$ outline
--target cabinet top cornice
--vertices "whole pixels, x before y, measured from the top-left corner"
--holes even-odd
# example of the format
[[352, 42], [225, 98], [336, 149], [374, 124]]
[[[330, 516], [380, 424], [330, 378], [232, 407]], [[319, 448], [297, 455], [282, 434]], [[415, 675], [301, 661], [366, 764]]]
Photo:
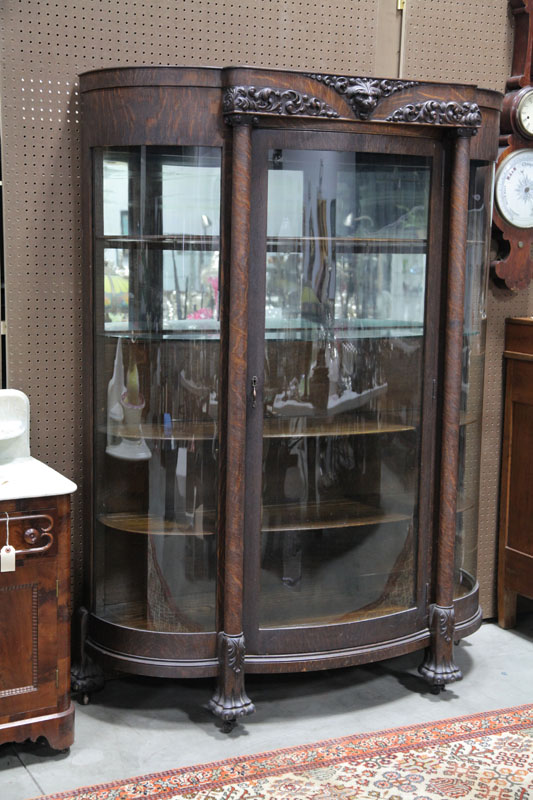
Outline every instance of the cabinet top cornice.
[[130, 66], [95, 70], [82, 73], [80, 77], [80, 89], [82, 93], [98, 90], [130, 90], [135, 87], [161, 88], [165, 87], [219, 90], [223, 96], [223, 115], [228, 124], [259, 124], [263, 118], [318, 118], [331, 120], [400, 123], [475, 129], [481, 125], [483, 109], [501, 110], [502, 95], [496, 91], [479, 89], [475, 85], [428, 82], [336, 74], [234, 66], [224, 68], [163, 66], [134, 67]]

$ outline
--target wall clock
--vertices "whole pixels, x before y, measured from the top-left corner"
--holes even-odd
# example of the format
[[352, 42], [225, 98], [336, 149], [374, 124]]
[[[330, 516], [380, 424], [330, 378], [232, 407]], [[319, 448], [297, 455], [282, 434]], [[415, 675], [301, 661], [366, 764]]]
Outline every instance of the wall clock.
[[493, 234], [499, 257], [493, 264], [496, 275], [510, 288], [516, 290], [528, 287], [533, 273], [533, 87], [532, 64], [533, 40], [533, 0], [510, 0], [510, 5], [515, 21], [515, 29], [512, 74], [507, 82], [500, 124], [500, 154], [498, 159], [495, 181], [495, 200], [493, 216]]

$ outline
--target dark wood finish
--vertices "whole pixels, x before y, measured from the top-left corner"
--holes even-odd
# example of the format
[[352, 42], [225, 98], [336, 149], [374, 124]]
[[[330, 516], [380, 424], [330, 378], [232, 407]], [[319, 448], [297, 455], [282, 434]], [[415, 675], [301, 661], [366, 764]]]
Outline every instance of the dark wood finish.
[[503, 628], [514, 627], [516, 620], [517, 595], [533, 598], [533, 510], [531, 498], [531, 448], [533, 444], [533, 318], [510, 318], [505, 323], [505, 366], [506, 374], [500, 500], [499, 558], [498, 571], [498, 623]]
[[[152, 448], [202, 448], [212, 440], [219, 456], [217, 495], [204, 514], [202, 530], [146, 513], [148, 467], [140, 463], [118, 471], [105, 496], [117, 498], [111, 510], [93, 514], [93, 486], [85, 499], [96, 533], [88, 529], [86, 650], [103, 667], [142, 674], [179, 677], [218, 675], [218, 685], [209, 707], [228, 724], [254, 710], [243, 685], [245, 672], [277, 672], [340, 667], [387, 658], [430, 646], [422, 672], [436, 688], [461, 677], [452, 660], [452, 642], [476, 629], [481, 621], [476, 580], [458, 579], [454, 567], [459, 426], [470, 422], [460, 410], [467, 202], [470, 160], [495, 160], [500, 96], [474, 87], [236, 67], [225, 69], [133, 67], [101, 70], [82, 75], [85, 264], [89, 291], [94, 248], [103, 254], [103, 246], [157, 252], [161, 247], [176, 252], [221, 248], [220, 386], [217, 421], [184, 417], [164, 425], [150, 417], [138, 427], [121, 423], [108, 432], [124, 439], [146, 438]], [[372, 448], [395, 437], [420, 437], [418, 461], [419, 487], [409, 485], [405, 492], [418, 497], [414, 521], [397, 501], [383, 509], [371, 496], [380, 497], [378, 459], [374, 455], [355, 481], [360, 492], [342, 503], [310, 503], [304, 513], [297, 502], [277, 502], [275, 495], [262, 509], [263, 445], [279, 453], [295, 435], [290, 419], [263, 416], [265, 340], [265, 253], [303, 253], [311, 238], [266, 235], [268, 148], [357, 152], [431, 158], [429, 238], [349, 235], [329, 236], [315, 230], [317, 248], [334, 248], [347, 257], [362, 253], [426, 254], [427, 284], [423, 351], [412, 356], [383, 356], [398, 385], [378, 413], [351, 417], [313, 416], [298, 426], [311, 460], [317, 457], [316, 437], [330, 437]], [[222, 148], [221, 236], [148, 234], [138, 242], [134, 233], [92, 241], [93, 212], [101, 223], [101, 201], [91, 202], [91, 148], [178, 145]], [[322, 536], [330, 544], [346, 535], [363, 539], [371, 528], [388, 531], [400, 551], [379, 597], [327, 617], [328, 609], [309, 622], [304, 612], [285, 628], [274, 598], [264, 617], [273, 623], [259, 628], [261, 536]], [[180, 606], [174, 629], [158, 630], [142, 600], [150, 580], [144, 567], [154, 543], [167, 536], [171, 546], [217, 540], [216, 630], [202, 629]], [[88, 306], [87, 361], [91, 369], [94, 316], [103, 321], [102, 296]], [[101, 385], [94, 405], [100, 424], [88, 428], [86, 439], [89, 465], [94, 436], [103, 436], [101, 410], [106, 402]], [[101, 558], [117, 564], [115, 585], [106, 588], [91, 564]], [[413, 371], [422, 377], [420, 407], [407, 412], [405, 401]], [[304, 335], [289, 346], [296, 363], [310, 355]], [[120, 558], [128, 549], [137, 566], [128, 575], [120, 570]], [[412, 575], [412, 597], [402, 589], [402, 574]], [[100, 545], [103, 524], [109, 541]]]
[[457, 504], [457, 467], [459, 459], [460, 400], [461, 394], [461, 356], [463, 345], [463, 332], [468, 193], [471, 130], [462, 129], [457, 132], [450, 196], [450, 242], [448, 264], [447, 306], [445, 338], [442, 428], [442, 454], [441, 458], [439, 507], [439, 534], [437, 546], [436, 583], [435, 603], [430, 608], [430, 627], [432, 634], [432, 646], [419, 671], [433, 687], [440, 687], [463, 676], [453, 662], [453, 646], [454, 618], [453, 595], [454, 583], [453, 579]]
[[227, 722], [251, 713], [255, 710], [244, 689], [243, 583], [244, 579], [244, 530], [246, 409], [250, 391], [247, 385], [248, 264], [249, 254], [251, 171], [251, 127], [242, 124], [235, 130], [232, 149], [231, 260], [229, 311], [228, 416], [227, 443], [227, 475], [225, 516], [223, 630], [218, 635], [218, 652], [220, 669], [217, 690], [210, 702], [210, 710]]
[[[52, 748], [62, 750], [71, 746], [74, 736], [74, 710], [70, 698], [70, 502], [69, 495], [0, 502], [0, 517], [4, 520], [4, 511], [10, 516], [10, 543], [15, 547], [17, 554], [15, 572], [0, 573], [0, 743], [45, 737]], [[5, 524], [1, 521], [0, 530], [5, 531]]]
[[520, 88], [531, 85], [533, 81], [533, 4], [532, 0], [509, 0], [509, 5], [514, 17], [514, 44], [512, 66], [512, 74], [506, 84], [507, 92]]

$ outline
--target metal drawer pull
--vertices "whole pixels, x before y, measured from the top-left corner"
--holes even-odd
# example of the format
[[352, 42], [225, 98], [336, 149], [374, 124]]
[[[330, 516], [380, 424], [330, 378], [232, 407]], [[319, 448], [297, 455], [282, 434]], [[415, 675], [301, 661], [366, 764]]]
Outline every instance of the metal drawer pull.
[[41, 524], [39, 528], [33, 527], [26, 529], [23, 535], [24, 541], [31, 545], [44, 541], [44, 545], [14, 551], [16, 556], [40, 553], [43, 553], [49, 550], [53, 544], [54, 538], [51, 532], [53, 525], [53, 519], [49, 515], [41, 514], [32, 514], [34, 515], [14, 516], [7, 517], [11, 523], [27, 520], [35, 521], [40, 520], [46, 520], [46, 525]]

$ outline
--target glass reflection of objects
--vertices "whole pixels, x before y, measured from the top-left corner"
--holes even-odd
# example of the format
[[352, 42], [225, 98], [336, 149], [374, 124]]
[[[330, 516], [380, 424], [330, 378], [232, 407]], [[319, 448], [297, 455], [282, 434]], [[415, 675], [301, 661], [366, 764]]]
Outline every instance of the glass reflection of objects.
[[466, 283], [465, 292], [462, 373], [461, 413], [455, 559], [455, 596], [459, 597], [469, 593], [475, 584], [477, 573], [478, 509], [481, 454], [481, 435], [486, 329], [486, 296], [488, 276], [490, 221], [492, 217], [492, 189], [493, 167], [482, 163], [472, 163], [470, 176], [467, 240]]
[[415, 595], [426, 266], [431, 159], [412, 156], [280, 149], [269, 151], [268, 177], [263, 470], [260, 627], [351, 621], [407, 609], [414, 604]]
[[95, 539], [95, 613], [118, 624], [158, 631], [214, 631], [217, 510], [219, 356], [220, 151], [212, 147], [131, 147], [94, 150], [95, 365], [95, 492], [97, 528]]

